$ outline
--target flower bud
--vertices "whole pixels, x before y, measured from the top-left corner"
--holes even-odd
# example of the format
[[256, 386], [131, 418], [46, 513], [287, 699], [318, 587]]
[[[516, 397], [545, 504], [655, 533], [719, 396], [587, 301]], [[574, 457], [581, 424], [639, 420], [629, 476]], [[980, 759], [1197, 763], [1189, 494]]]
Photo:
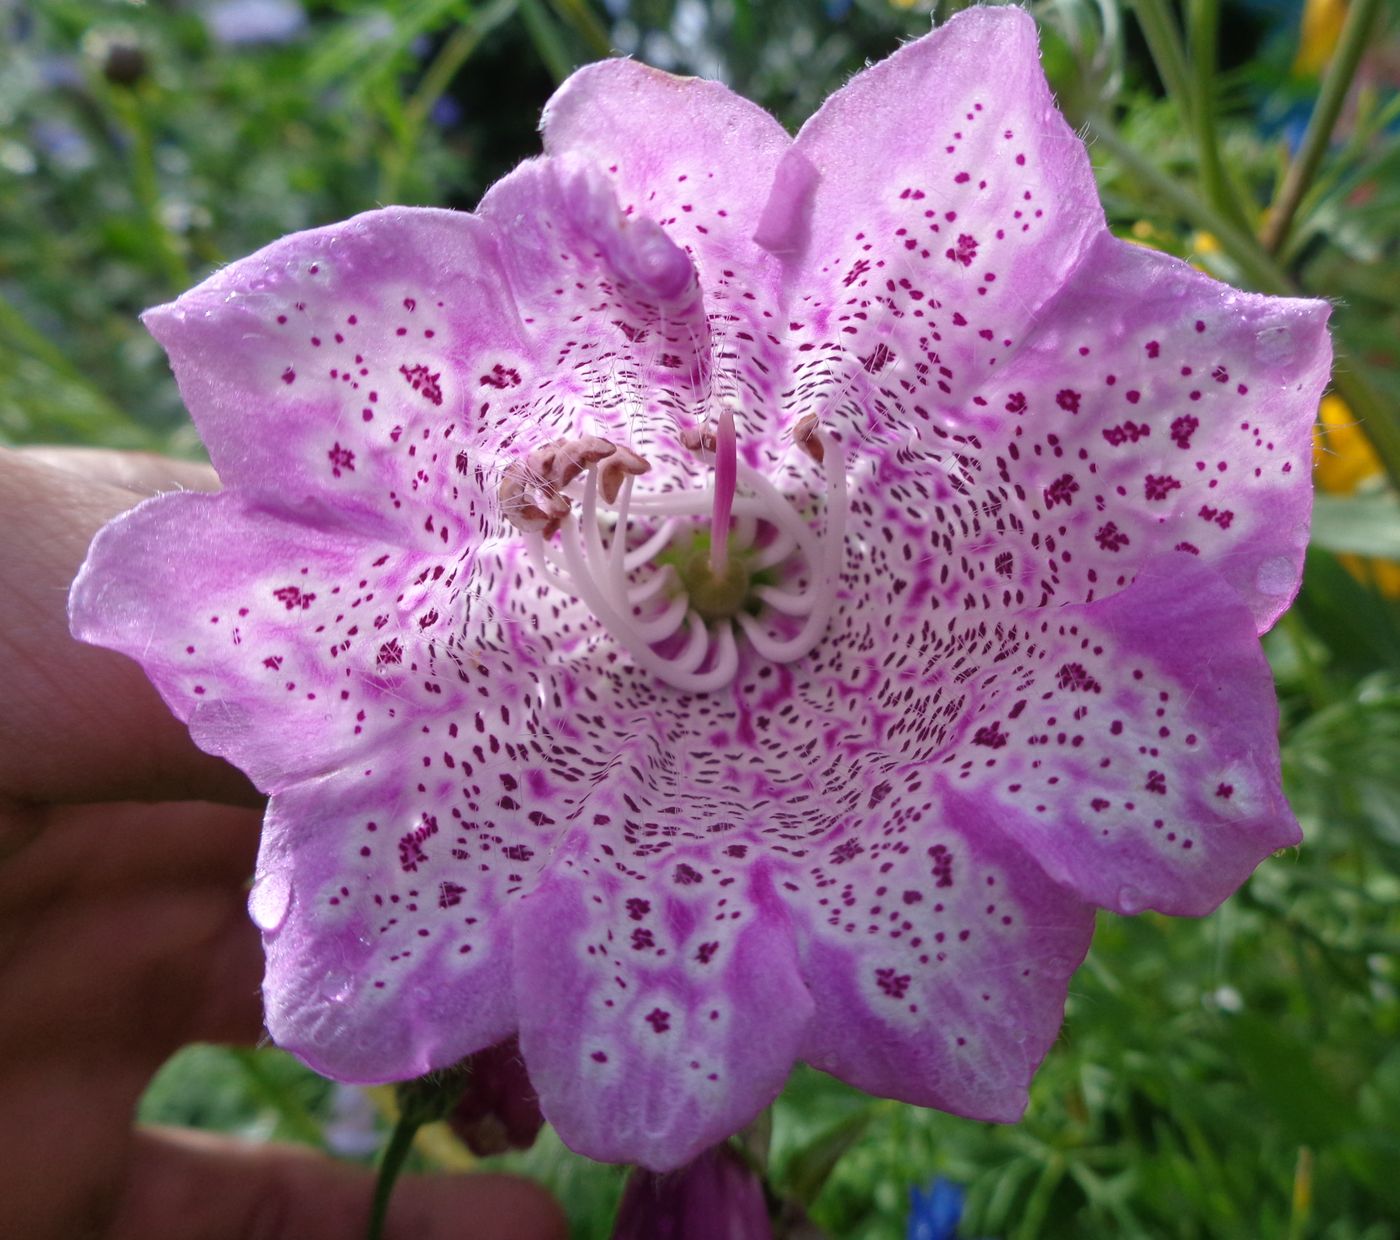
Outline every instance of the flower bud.
[[502, 1153], [509, 1149], [525, 1149], [532, 1145], [543, 1123], [537, 1095], [528, 1077], [517, 1038], [513, 1037], [469, 1057], [466, 1063], [470, 1070], [466, 1087], [447, 1121], [453, 1132], [474, 1154], [483, 1157]]
[[624, 1191], [612, 1235], [615, 1240], [772, 1240], [772, 1231], [762, 1184], [757, 1176], [728, 1145], [717, 1145], [673, 1173], [658, 1174], [639, 1167], [632, 1172]]

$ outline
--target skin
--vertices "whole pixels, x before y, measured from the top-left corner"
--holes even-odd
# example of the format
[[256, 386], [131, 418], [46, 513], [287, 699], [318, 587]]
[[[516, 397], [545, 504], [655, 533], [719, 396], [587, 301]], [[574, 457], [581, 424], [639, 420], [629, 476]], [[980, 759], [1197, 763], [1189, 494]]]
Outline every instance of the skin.
[[[362, 1233], [373, 1187], [370, 1174], [297, 1147], [248, 1144], [203, 1133], [133, 1126], [134, 1105], [154, 1072], [176, 1049], [191, 1041], [254, 1044], [262, 1037], [260, 940], [244, 909], [261, 819], [261, 798], [239, 771], [197, 749], [131, 660], [72, 640], [66, 618], [66, 593], [94, 532], [111, 517], [160, 489], [217, 487], [208, 468], [141, 455], [49, 449], [0, 453], [0, 852], [0, 1217], [0, 1233], [31, 1238], [130, 1240], [177, 1235], [188, 1240], [332, 1240]], [[386, 1237], [545, 1240], [567, 1234], [561, 1212], [541, 1189], [509, 1176], [406, 1177], [395, 1191]]]

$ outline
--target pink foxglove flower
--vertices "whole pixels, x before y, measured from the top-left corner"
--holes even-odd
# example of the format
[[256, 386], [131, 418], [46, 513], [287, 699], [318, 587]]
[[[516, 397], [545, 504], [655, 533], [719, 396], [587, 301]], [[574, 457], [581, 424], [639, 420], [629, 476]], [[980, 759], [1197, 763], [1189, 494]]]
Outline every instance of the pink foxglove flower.
[[227, 489], [150, 500], [102, 532], [72, 593], [74, 632], [137, 658], [202, 747], [240, 764], [271, 797], [250, 911], [266, 937], [266, 1023], [277, 1042], [342, 1081], [383, 1082], [436, 1069], [516, 1034], [544, 1113], [569, 1145], [593, 1157], [672, 1169], [737, 1130], [773, 1098], [799, 1057], [871, 1092], [989, 1120], [1017, 1119], [1091, 935], [1094, 909], [1205, 914], [1299, 832], [1281, 794], [1273, 685], [1257, 639], [1296, 591], [1309, 519], [1309, 429], [1330, 361], [1323, 304], [1246, 295], [1108, 235], [1084, 148], [1054, 108], [1023, 11], [974, 8], [852, 80], [792, 140], [770, 116], [720, 86], [613, 60], [577, 72], [546, 108], [545, 153], [492, 188], [476, 214], [390, 208], [275, 243], [148, 315]]

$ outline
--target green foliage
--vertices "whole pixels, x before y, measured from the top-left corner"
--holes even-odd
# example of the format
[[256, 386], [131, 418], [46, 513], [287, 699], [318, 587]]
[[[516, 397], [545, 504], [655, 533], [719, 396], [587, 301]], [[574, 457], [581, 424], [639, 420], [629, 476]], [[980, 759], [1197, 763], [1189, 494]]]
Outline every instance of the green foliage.
[[[1365, 493], [1324, 497], [1300, 603], [1266, 642], [1282, 695], [1286, 788], [1308, 836], [1304, 848], [1265, 865], [1234, 901], [1203, 921], [1102, 917], [1092, 955], [1073, 983], [1065, 1032], [1036, 1080], [1026, 1122], [997, 1128], [868, 1098], [812, 1070], [798, 1070], [773, 1115], [772, 1182], [834, 1236], [888, 1240], [904, 1235], [909, 1189], [941, 1174], [968, 1188], [964, 1235], [1396, 1240], [1400, 1197], [1400, 614], [1351, 556], [1400, 556], [1400, 513], [1393, 489], [1379, 476]], [[198, 452], [162, 356], [136, 318], [224, 262], [282, 235], [391, 201], [469, 206], [493, 179], [534, 149], [537, 111], [559, 77], [615, 46], [677, 71], [721, 74], [794, 127], [858, 65], [927, 27], [929, 4], [637, 0], [605, 7], [580, 0], [412, 0], [386, 8], [363, 0], [307, 0], [305, 27], [286, 43], [220, 45], [203, 18], [206, 5], [43, 0], [0, 17], [0, 440], [66, 442]], [[1200, 1], [1041, 0], [1045, 60], [1065, 108], [1088, 135], [1113, 227], [1249, 287], [1332, 298], [1340, 354], [1338, 386], [1394, 478], [1400, 450], [1400, 98], [1367, 75], [1324, 138], [1318, 163], [1290, 204], [1289, 178], [1320, 83], [1293, 73], [1297, 23], [1264, 28], [1243, 8]], [[196, 1047], [179, 1055], [150, 1087], [140, 1117], [325, 1144], [337, 1094], [284, 1054]], [[495, 1161], [550, 1183], [567, 1205], [578, 1237], [607, 1235], [623, 1176], [574, 1157], [548, 1132], [531, 1151]], [[1371, 14], [1368, 43], [1397, 38], [1393, 20]]]

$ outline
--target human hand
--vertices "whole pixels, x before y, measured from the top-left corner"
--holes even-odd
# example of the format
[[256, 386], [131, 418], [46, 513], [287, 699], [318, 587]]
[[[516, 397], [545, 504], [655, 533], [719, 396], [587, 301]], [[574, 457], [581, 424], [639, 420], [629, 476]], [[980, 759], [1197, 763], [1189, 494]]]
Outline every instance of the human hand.
[[[260, 797], [239, 771], [197, 749], [132, 661], [71, 639], [65, 613], [68, 587], [97, 528], [147, 494], [177, 486], [212, 489], [218, 482], [207, 468], [151, 457], [87, 451], [0, 452], [0, 653], [5, 669], [0, 701], [0, 1145], [0, 1234], [34, 1240], [92, 1236], [109, 1240], [342, 1239], [363, 1233], [373, 1189], [369, 1173], [292, 1146], [253, 1146], [209, 1134], [133, 1127], [134, 1108], [151, 1075], [172, 1052], [189, 1041], [254, 1042], [260, 1037], [261, 946], [244, 908], [261, 818]], [[559, 1209], [540, 1189], [507, 1176], [407, 1177], [395, 1191], [386, 1237], [532, 1240], [565, 1234]]]

